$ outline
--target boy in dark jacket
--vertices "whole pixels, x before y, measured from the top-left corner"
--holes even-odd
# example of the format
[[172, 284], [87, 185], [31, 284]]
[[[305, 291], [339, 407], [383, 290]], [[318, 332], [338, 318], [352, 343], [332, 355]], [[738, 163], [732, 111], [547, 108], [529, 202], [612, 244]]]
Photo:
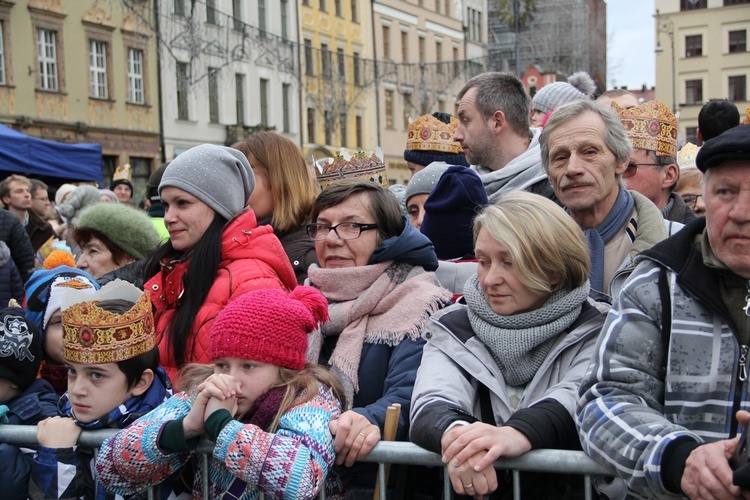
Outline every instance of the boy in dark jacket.
[[40, 422], [37, 427], [37, 437], [40, 447], [34, 458], [29, 487], [29, 499], [67, 498], [114, 498], [97, 485], [92, 470], [93, 449], [77, 446], [80, 431], [105, 428], [124, 428], [168, 399], [172, 394], [171, 385], [164, 370], [160, 366], [149, 293], [118, 279], [92, 294], [73, 289], [65, 290], [61, 298], [63, 337], [63, 353], [68, 372], [68, 391], [59, 400], [58, 408], [60, 416]]
[[[25, 317], [23, 308], [10, 307], [0, 310], [0, 412], [3, 423], [14, 425], [35, 425], [40, 421], [57, 414], [57, 402], [59, 398], [47, 381], [35, 378], [42, 359], [41, 339], [34, 324]], [[26, 498], [31, 468], [33, 450], [0, 442], [0, 482], [3, 498]]]

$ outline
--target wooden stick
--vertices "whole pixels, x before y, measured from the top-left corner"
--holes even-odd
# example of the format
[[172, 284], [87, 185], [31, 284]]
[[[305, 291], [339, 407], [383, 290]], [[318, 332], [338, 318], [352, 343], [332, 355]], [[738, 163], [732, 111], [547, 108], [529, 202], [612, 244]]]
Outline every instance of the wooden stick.
[[[400, 403], [394, 403], [387, 408], [382, 441], [394, 441], [397, 433], [401, 409]], [[379, 500], [380, 494], [380, 472], [377, 473], [373, 500]], [[384, 482], [387, 487], [391, 464], [385, 464], [385, 480]]]

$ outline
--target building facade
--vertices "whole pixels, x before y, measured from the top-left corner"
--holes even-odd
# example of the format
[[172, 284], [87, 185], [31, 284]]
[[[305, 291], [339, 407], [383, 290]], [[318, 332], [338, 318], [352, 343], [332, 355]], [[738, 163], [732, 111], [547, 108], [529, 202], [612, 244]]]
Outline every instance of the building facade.
[[300, 93], [303, 150], [308, 160], [317, 161], [331, 157], [343, 148], [351, 154], [359, 150], [371, 152], [377, 148], [377, 123], [374, 84], [377, 77], [372, 48], [372, 11], [369, 0], [300, 0], [299, 14], [302, 85]]
[[[484, 69], [486, 49], [483, 42], [486, 38], [485, 12], [481, 7], [485, 2], [474, 0], [465, 3], [454, 0], [375, 0], [372, 5], [373, 13], [375, 56], [381, 63], [378, 83], [379, 141], [384, 154], [389, 182], [403, 184], [409, 181], [410, 174], [403, 156], [410, 121], [424, 114], [438, 111], [455, 114], [456, 96], [467, 80]], [[471, 22], [465, 25], [464, 18], [471, 14]], [[466, 42], [471, 32], [471, 44]]]
[[145, 183], [160, 156], [158, 79], [155, 37], [152, 30], [153, 6], [151, 1], [133, 2], [129, 8], [117, 2], [43, 0], [1, 0], [0, 5], [0, 121], [29, 135], [60, 142], [81, 143], [100, 143], [103, 151], [103, 177], [106, 185], [118, 164], [130, 163], [136, 191], [133, 199], [141, 199], [145, 193]]
[[192, 146], [203, 143], [230, 145], [257, 129], [274, 129], [300, 144], [299, 107], [299, 65], [297, 39], [297, 6], [295, 0], [207, 0], [200, 2], [185, 0], [159, 0], [160, 59], [162, 84], [164, 145], [166, 159], [171, 159]]
[[711, 99], [728, 99], [737, 105], [742, 117], [748, 103], [747, 83], [750, 78], [750, 58], [747, 41], [750, 33], [750, 0], [655, 0], [656, 13], [655, 22], [657, 47], [656, 64], [656, 97], [679, 115], [679, 144], [686, 142], [701, 143], [697, 138], [698, 117], [701, 107]]
[[585, 71], [589, 73], [601, 91], [606, 89], [606, 5], [604, 0], [519, 0], [519, 31], [515, 32], [514, 0], [489, 0], [489, 47], [490, 69], [498, 71], [509, 71], [519, 74], [532, 65], [537, 65], [546, 73], [569, 75], [578, 71]]

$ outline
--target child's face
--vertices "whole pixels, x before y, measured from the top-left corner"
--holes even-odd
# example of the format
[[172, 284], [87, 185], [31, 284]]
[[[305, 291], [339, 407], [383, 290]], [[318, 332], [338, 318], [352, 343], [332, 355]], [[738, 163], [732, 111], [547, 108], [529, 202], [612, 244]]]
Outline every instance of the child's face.
[[0, 378], [0, 404], [4, 404], [11, 399], [19, 395], [21, 392], [20, 388], [7, 379]]
[[131, 397], [133, 391], [128, 389], [126, 376], [115, 363], [97, 364], [80, 364], [66, 361], [65, 364], [68, 368], [68, 396], [73, 411], [77, 419], [83, 423], [89, 423], [107, 415], [111, 411]]
[[240, 394], [238, 394], [238, 415], [247, 412], [259, 396], [268, 390], [271, 385], [279, 381], [279, 367], [271, 364], [257, 362], [241, 358], [223, 357], [214, 360], [214, 373], [232, 375], [240, 385]]
[[63, 329], [61, 319], [61, 310], [57, 310], [50, 318], [46, 327], [43, 348], [47, 362], [53, 364], [64, 364], [63, 351]]

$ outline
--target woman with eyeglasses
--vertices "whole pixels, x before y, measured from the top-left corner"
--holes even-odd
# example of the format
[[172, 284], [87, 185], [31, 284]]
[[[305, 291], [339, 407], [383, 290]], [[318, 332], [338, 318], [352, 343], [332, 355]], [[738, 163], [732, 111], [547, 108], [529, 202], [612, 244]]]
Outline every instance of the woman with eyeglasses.
[[697, 167], [685, 167], [680, 169], [680, 178], [674, 191], [681, 196], [685, 204], [699, 217], [705, 216], [705, 203], [702, 192], [702, 185], [703, 175]]
[[[402, 214], [397, 199], [389, 192], [369, 180], [341, 180], [332, 184], [322, 191], [312, 209], [312, 223], [307, 226], [308, 235], [314, 240], [318, 263], [308, 269], [309, 283], [320, 290], [328, 300], [331, 320], [311, 337], [307, 360], [328, 367], [343, 382], [346, 397], [344, 413], [329, 426], [335, 437], [334, 446], [348, 498], [372, 498], [377, 468], [375, 464], [354, 463], [368, 454], [381, 438], [387, 407], [394, 403], [402, 404], [396, 439], [407, 440], [411, 395], [424, 343], [420, 336], [430, 315], [450, 302], [451, 293], [437, 285], [433, 272], [439, 264], [431, 242], [410, 224]], [[404, 470], [393, 469], [391, 485]], [[420, 481], [408, 481], [415, 487]]]

